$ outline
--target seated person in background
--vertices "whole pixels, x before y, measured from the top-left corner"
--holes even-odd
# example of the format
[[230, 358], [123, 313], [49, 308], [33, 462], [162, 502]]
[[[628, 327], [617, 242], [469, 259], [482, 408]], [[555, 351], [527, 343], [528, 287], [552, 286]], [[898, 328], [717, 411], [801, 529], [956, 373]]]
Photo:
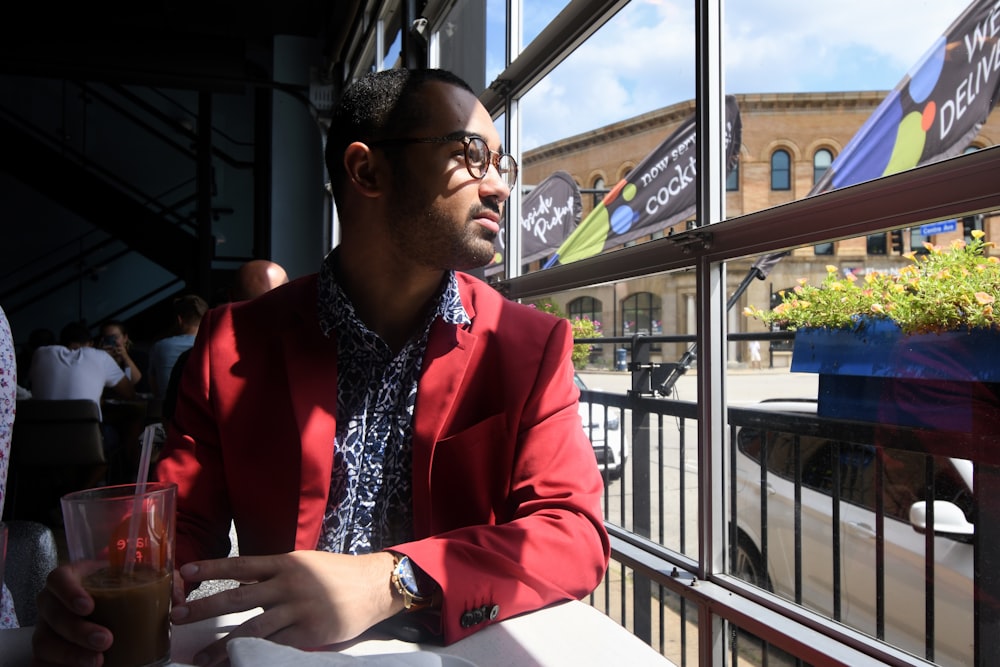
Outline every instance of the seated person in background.
[[172, 304], [175, 320], [174, 324], [175, 334], [157, 341], [150, 349], [148, 374], [150, 386], [155, 397], [162, 400], [166, 394], [170, 374], [179, 355], [193, 345], [201, 320], [208, 308], [207, 301], [196, 295], [185, 295], [175, 299]]
[[[171, 619], [176, 625], [261, 606], [264, 612], [232, 631], [299, 647], [318, 647], [351, 639], [371, 628], [420, 628], [448, 644], [509, 617], [592, 592], [606, 570], [610, 549], [601, 509], [603, 482], [579, 419], [570, 322], [513, 302], [465, 271], [488, 263], [517, 170], [485, 109], [465, 82], [442, 70], [391, 70], [367, 74], [345, 91], [332, 120], [326, 158], [342, 226], [340, 245], [327, 256], [318, 271], [251, 300], [213, 308], [206, 316], [182, 377], [177, 406], [156, 472], [159, 480], [178, 483], [176, 556], [185, 588], [218, 578], [255, 583], [187, 602], [177, 593]], [[77, 664], [112, 645], [109, 630], [86, 620], [94, 604], [69, 565], [50, 574], [33, 640], [37, 662]], [[195, 656], [196, 664], [213, 665], [226, 661], [225, 638]], [[228, 558], [230, 520], [235, 520], [241, 556]]]
[[[17, 378], [17, 366], [14, 345], [8, 321], [4, 311], [0, 307], [0, 517], [3, 513], [11, 440], [15, 413]], [[19, 626], [12, 597], [6, 585], [0, 579], [0, 629], [15, 628]]]
[[17, 374], [19, 386], [30, 391], [30, 374], [31, 362], [34, 352], [40, 347], [51, 345], [58, 343], [58, 339], [53, 331], [47, 328], [39, 328], [31, 331], [29, 335], [28, 340], [17, 355]]
[[245, 263], [238, 269], [230, 297], [232, 301], [240, 301], [249, 300], [288, 282], [288, 277], [284, 269], [277, 263], [261, 259], [255, 259]]
[[100, 347], [111, 355], [130, 381], [134, 387], [138, 388], [143, 376], [138, 364], [133, 359], [131, 355], [132, 343], [125, 324], [118, 320], [109, 320], [102, 325], [100, 331]]
[[[251, 260], [242, 265], [238, 271], [230, 295], [232, 301], [250, 300], [288, 282], [287, 274], [281, 266], [268, 260]], [[165, 394], [162, 401], [161, 416], [164, 423], [169, 422], [173, 415], [181, 376], [187, 359], [192, 350], [188, 349], [181, 353], [176, 360], [169, 378]]]
[[134, 387], [120, 367], [106, 351], [94, 348], [88, 327], [78, 322], [70, 322], [60, 332], [60, 344], [41, 347], [34, 352], [31, 368], [31, 386], [33, 398], [45, 400], [89, 399], [100, 405], [102, 394], [106, 388], [119, 398], [130, 399], [135, 395]]

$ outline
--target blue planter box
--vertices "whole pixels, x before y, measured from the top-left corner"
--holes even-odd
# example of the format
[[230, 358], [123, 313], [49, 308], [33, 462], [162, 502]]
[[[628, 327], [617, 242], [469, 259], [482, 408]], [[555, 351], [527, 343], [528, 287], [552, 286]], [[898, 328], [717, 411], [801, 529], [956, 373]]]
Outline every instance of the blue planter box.
[[819, 373], [818, 414], [826, 417], [949, 430], [970, 431], [978, 413], [984, 406], [995, 410], [997, 385], [1000, 380], [1000, 331], [978, 330], [904, 336], [895, 324], [887, 320], [866, 320], [854, 330], [802, 329], [796, 332], [791, 368], [793, 372]]

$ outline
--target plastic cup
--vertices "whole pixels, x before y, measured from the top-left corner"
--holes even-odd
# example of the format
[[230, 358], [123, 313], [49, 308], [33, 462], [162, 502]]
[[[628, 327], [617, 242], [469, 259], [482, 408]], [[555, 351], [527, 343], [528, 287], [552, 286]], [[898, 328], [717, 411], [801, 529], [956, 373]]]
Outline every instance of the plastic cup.
[[83, 578], [83, 585], [95, 600], [95, 608], [89, 619], [109, 629], [113, 636], [113, 644], [104, 654], [104, 667], [140, 667], [166, 664], [170, 658], [170, 613], [174, 559], [176, 484], [147, 483], [142, 494], [137, 497], [135, 484], [96, 488], [69, 494], [61, 499], [69, 558]]

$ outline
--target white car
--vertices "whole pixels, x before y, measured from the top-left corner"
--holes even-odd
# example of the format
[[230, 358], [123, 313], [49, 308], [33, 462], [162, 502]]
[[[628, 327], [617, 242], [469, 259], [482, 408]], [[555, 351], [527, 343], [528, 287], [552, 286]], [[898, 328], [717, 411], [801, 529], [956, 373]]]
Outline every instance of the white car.
[[[737, 548], [733, 574], [796, 602], [796, 561], [800, 566], [801, 604], [835, 618], [834, 571], [839, 566], [840, 622], [876, 637], [876, 575], [876, 477], [878, 449], [873, 446], [777, 431], [765, 431], [743, 426], [736, 435]], [[934, 562], [932, 579], [925, 573], [925, 528], [927, 524], [927, 455], [898, 450], [883, 449], [884, 640], [917, 656], [925, 657], [925, 581], [933, 580], [934, 610], [934, 661], [945, 666], [973, 664], [973, 526], [972, 461], [933, 456], [934, 520]], [[767, 401], [747, 407], [769, 411], [815, 414], [815, 402]], [[796, 469], [801, 471], [800, 501], [796, 504]], [[762, 521], [762, 488], [766, 489], [766, 521]], [[767, 466], [763, 482], [760, 461], [766, 450]], [[764, 547], [762, 523], [767, 526], [767, 543]], [[834, 558], [839, 531], [839, 564]], [[802, 551], [796, 559], [796, 538]], [[840, 503], [833, 502], [839, 486]], [[797, 518], [801, 527], [797, 535], [795, 525]]]
[[[600, 403], [588, 403], [580, 399], [579, 412], [583, 428], [592, 444], [599, 468], [608, 479], [620, 479], [629, 454], [628, 442], [621, 420], [620, 410], [616, 407], [608, 407]], [[576, 385], [582, 391], [589, 389], [578, 375], [574, 376]]]

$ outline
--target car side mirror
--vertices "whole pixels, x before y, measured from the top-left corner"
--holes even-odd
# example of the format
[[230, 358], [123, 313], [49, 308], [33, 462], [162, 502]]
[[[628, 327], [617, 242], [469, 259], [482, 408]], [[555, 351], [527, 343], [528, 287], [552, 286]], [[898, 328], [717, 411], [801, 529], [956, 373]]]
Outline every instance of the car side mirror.
[[[948, 501], [936, 500], [934, 504], [934, 521], [933, 525], [934, 535], [951, 539], [965, 543], [972, 543], [975, 531], [975, 526], [967, 520], [961, 509], [956, 505]], [[910, 524], [917, 533], [924, 534], [927, 528], [928, 514], [927, 501], [920, 501], [911, 505], [909, 513]]]

